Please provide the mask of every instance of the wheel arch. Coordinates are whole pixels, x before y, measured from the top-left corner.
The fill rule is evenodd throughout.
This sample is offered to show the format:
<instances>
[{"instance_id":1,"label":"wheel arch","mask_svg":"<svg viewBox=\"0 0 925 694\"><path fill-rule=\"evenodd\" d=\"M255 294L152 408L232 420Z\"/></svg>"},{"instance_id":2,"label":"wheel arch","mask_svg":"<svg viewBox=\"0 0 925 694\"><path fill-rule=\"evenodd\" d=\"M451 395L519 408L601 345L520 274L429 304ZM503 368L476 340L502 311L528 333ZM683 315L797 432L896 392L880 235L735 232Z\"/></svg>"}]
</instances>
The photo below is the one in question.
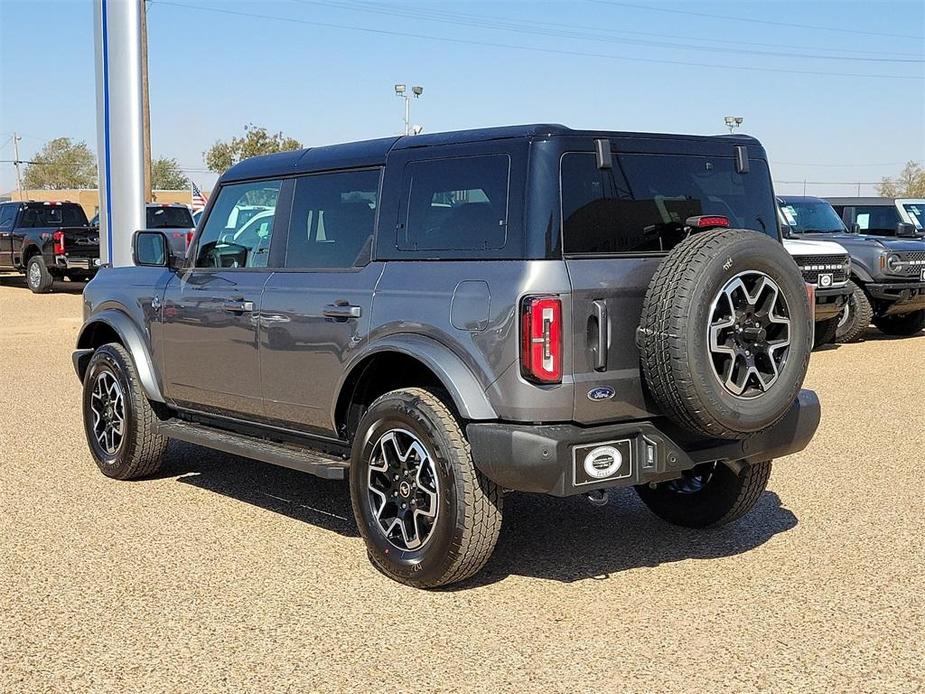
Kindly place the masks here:
<instances>
[{"instance_id":1,"label":"wheel arch","mask_svg":"<svg viewBox=\"0 0 925 694\"><path fill-rule=\"evenodd\" d=\"M23 247L20 256L20 262L22 267L25 268L31 258L38 255L42 255L41 249L34 243L29 243Z\"/></svg>"},{"instance_id":2,"label":"wheel arch","mask_svg":"<svg viewBox=\"0 0 925 694\"><path fill-rule=\"evenodd\" d=\"M873 282L873 279L871 275L864 266L857 263L852 260L850 279L860 286L867 283Z\"/></svg>"},{"instance_id":3,"label":"wheel arch","mask_svg":"<svg viewBox=\"0 0 925 694\"><path fill-rule=\"evenodd\" d=\"M478 379L460 357L444 345L434 340L417 335L394 335L371 346L348 367L338 387L338 395L332 415L336 430L340 433L352 431L364 406L386 391L405 387L439 387L446 391L458 414L467 420L491 420L499 418Z\"/></svg>"},{"instance_id":4,"label":"wheel arch","mask_svg":"<svg viewBox=\"0 0 925 694\"><path fill-rule=\"evenodd\" d=\"M93 315L83 326L77 340L77 349L74 354L74 364L78 376L82 381L91 357L96 348L111 342L118 342L129 352L136 368L142 387L148 399L161 403L165 401L158 381L154 363L147 345L147 341L140 330L126 313L114 308L110 308Z\"/></svg>"}]
</instances>

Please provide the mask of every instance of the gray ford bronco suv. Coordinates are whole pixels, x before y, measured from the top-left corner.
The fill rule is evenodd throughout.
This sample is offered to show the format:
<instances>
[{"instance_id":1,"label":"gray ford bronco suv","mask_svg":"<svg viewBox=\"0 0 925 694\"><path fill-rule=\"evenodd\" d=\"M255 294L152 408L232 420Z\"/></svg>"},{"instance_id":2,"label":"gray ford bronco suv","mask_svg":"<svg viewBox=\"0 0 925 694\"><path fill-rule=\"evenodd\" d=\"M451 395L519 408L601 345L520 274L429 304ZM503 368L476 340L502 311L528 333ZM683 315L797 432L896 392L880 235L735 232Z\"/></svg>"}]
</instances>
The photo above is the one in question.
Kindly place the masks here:
<instances>
[{"instance_id":1,"label":"gray ford bronco suv","mask_svg":"<svg viewBox=\"0 0 925 694\"><path fill-rule=\"evenodd\" d=\"M487 562L499 535L505 491L586 496L601 504L609 488L634 486L649 509L668 522L694 527L716 526L737 519L755 504L767 484L772 459L804 449L819 423L816 394L801 389L813 341L811 302L800 272L780 242L775 201L764 150L755 139L578 131L553 124L381 139L246 159L221 176L185 258L174 258L162 231L136 231L133 267L104 268L84 291L86 319L74 354L89 448L102 473L121 480L156 472L170 437L331 478L349 478L353 511L373 564L387 576L417 587L436 587L471 577ZM237 211L265 208L242 225Z\"/></svg>"}]
</instances>

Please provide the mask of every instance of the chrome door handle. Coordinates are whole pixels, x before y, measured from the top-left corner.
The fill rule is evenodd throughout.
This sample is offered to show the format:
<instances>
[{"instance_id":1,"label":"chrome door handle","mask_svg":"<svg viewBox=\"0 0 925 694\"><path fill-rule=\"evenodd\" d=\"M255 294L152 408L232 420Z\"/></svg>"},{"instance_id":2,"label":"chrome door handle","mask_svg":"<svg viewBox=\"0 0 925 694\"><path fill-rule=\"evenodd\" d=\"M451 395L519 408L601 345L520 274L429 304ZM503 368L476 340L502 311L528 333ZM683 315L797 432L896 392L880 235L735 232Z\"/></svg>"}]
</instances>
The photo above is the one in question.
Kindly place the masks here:
<instances>
[{"instance_id":1,"label":"chrome door handle","mask_svg":"<svg viewBox=\"0 0 925 694\"><path fill-rule=\"evenodd\" d=\"M237 313L254 312L254 303L251 301L232 301L223 303L223 310L232 313Z\"/></svg>"},{"instance_id":2,"label":"chrome door handle","mask_svg":"<svg viewBox=\"0 0 925 694\"><path fill-rule=\"evenodd\" d=\"M362 314L362 307L355 305L335 303L326 305L321 314L326 317L346 319L349 318L359 318Z\"/></svg>"}]
</instances>

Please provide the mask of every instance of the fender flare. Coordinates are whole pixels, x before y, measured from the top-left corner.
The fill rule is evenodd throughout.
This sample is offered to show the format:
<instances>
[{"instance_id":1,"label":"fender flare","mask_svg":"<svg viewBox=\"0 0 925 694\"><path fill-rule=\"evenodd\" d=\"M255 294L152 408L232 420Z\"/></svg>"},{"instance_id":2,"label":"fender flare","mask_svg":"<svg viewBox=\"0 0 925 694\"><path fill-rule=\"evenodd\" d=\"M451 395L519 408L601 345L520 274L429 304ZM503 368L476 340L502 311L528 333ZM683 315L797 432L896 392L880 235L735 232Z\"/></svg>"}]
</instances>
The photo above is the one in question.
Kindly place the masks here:
<instances>
[{"instance_id":1,"label":"fender flare","mask_svg":"<svg viewBox=\"0 0 925 694\"><path fill-rule=\"evenodd\" d=\"M148 399L157 402L165 402L158 380L157 375L147 342L141 331L128 315L122 311L114 308L109 308L91 316L82 326L77 343L77 350L74 355L75 367L81 379L93 350L87 340L91 327L97 324L104 324L113 330L119 337L121 342L131 355L143 389Z\"/></svg>"},{"instance_id":2,"label":"fender flare","mask_svg":"<svg viewBox=\"0 0 925 694\"><path fill-rule=\"evenodd\" d=\"M874 281L871 275L864 266L861 265L852 259L851 270L851 275L864 283L870 283Z\"/></svg>"},{"instance_id":3,"label":"fender flare","mask_svg":"<svg viewBox=\"0 0 925 694\"><path fill-rule=\"evenodd\" d=\"M371 343L353 359L338 383L335 405L342 399L344 387L358 368L362 368L368 358L378 354L390 352L403 354L419 361L430 369L448 392L461 416L469 420L497 420L498 416L479 381L471 369L449 348L436 340L416 334L401 333L388 336ZM335 415L332 410L332 422Z\"/></svg>"}]
</instances>

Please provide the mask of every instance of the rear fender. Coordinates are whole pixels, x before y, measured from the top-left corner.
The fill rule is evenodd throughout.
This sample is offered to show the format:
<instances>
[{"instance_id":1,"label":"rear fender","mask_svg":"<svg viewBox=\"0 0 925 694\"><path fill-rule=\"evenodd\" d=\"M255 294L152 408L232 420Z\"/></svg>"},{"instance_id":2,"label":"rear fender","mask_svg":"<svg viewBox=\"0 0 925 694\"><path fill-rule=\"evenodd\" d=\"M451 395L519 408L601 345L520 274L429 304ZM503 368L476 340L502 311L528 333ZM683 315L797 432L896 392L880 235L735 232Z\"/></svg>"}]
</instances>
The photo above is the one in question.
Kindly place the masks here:
<instances>
[{"instance_id":1,"label":"rear fender","mask_svg":"<svg viewBox=\"0 0 925 694\"><path fill-rule=\"evenodd\" d=\"M81 329L73 362L78 375L82 380L93 351L100 344L93 344L94 325L104 324L118 335L121 343L131 355L143 389L148 399L157 402L165 402L146 338L129 316L118 309L109 308L91 316Z\"/></svg>"}]
</instances>

